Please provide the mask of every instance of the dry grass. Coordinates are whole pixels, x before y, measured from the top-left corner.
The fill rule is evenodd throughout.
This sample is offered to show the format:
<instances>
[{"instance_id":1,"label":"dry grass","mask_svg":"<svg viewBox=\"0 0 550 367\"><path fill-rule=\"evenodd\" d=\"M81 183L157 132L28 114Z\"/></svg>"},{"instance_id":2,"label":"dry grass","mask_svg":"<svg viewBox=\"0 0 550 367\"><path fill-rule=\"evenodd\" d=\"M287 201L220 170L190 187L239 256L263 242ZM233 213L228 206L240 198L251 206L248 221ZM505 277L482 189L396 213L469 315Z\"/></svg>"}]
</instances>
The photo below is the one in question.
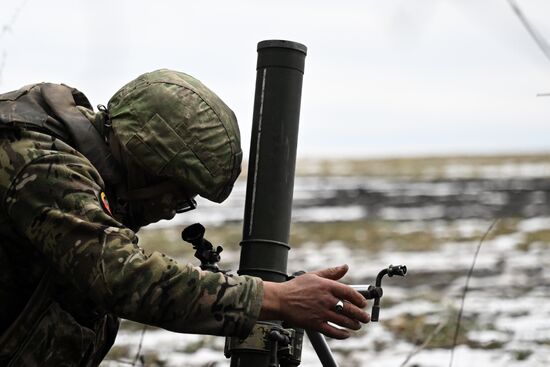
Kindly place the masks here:
<instances>
[{"instance_id":1,"label":"dry grass","mask_svg":"<svg viewBox=\"0 0 550 367\"><path fill-rule=\"evenodd\" d=\"M194 251L191 245L181 239L181 232L184 227L178 226L165 228L155 229L144 229L139 232L139 244L147 251L157 251L168 254L173 257L185 257L192 258ZM238 250L242 235L242 223L228 223L221 226L210 226L206 229L205 238L212 242L215 246L220 245L226 250Z\"/></svg>"},{"instance_id":2,"label":"dry grass","mask_svg":"<svg viewBox=\"0 0 550 367\"><path fill-rule=\"evenodd\" d=\"M356 220L358 221L326 222L309 222L293 224L290 237L290 243L292 247L299 247L306 243L315 243L321 246L336 240L341 241L350 247L367 249L371 251L394 249L417 251L434 249L450 237L441 238L428 231L416 231L409 233L395 233L393 222L383 221L378 221ZM192 257L193 253L191 245L181 240L180 229L167 228L140 231L140 245L148 251L159 251L175 257ZM242 234L240 224L231 223L221 226L208 227L205 237L215 245L221 244L225 250L239 250L239 244Z\"/></svg>"},{"instance_id":3,"label":"dry grass","mask_svg":"<svg viewBox=\"0 0 550 367\"><path fill-rule=\"evenodd\" d=\"M481 223L475 228L465 233L461 228L461 223L456 221L415 222L416 228L405 230L409 222L399 222L379 220L363 220L323 222L299 222L292 225L290 237L290 243L292 247L299 247L307 243L314 243L321 247L336 241L340 241L349 247L364 249L372 252L383 251L430 251L449 243L468 243L477 241L483 236L490 223L486 221ZM148 251L158 251L175 257L192 259L194 250L191 245L181 240L181 227L158 229L146 229L140 232L140 245ZM205 237L215 245L222 245L225 250L239 251L239 246L242 236L242 223L229 223L219 226L212 226L207 228ZM550 245L550 230L541 230L533 232L526 233L524 242L518 244L518 249L527 250L535 243ZM516 218L503 218L488 236L488 240L504 235L515 233L520 219Z\"/></svg>"},{"instance_id":4,"label":"dry grass","mask_svg":"<svg viewBox=\"0 0 550 367\"><path fill-rule=\"evenodd\" d=\"M523 241L517 245L517 248L524 251L528 251L533 245L543 246L548 249L550 246L550 229L543 229L545 230L540 230L526 233L524 241Z\"/></svg>"},{"instance_id":5,"label":"dry grass","mask_svg":"<svg viewBox=\"0 0 550 367\"><path fill-rule=\"evenodd\" d=\"M451 309L446 312L440 314L440 320L436 320L432 315L420 315L402 314L390 320L382 321L383 325L397 337L416 345L422 345L430 336L431 339L425 348L443 348L448 349L453 346L456 330L457 310ZM472 348L490 349L501 348L504 343L495 341L485 344L481 344L477 341L471 339L467 336L471 331L482 330L494 330L494 325L480 322L476 315L464 315L461 321L459 331L457 335L456 345L467 345ZM442 323L440 331L434 332L440 325Z\"/></svg>"},{"instance_id":6,"label":"dry grass","mask_svg":"<svg viewBox=\"0 0 550 367\"><path fill-rule=\"evenodd\" d=\"M543 153L539 154L511 155L477 156L454 156L432 157L387 158L379 159L350 159L346 160L336 159L306 159L297 161L297 174L304 176L362 176L385 177L401 177L418 178L428 176L432 178L439 178L446 177L450 166L467 168L468 174L475 177L486 168L504 165L550 164L550 154Z\"/></svg>"},{"instance_id":7,"label":"dry grass","mask_svg":"<svg viewBox=\"0 0 550 367\"><path fill-rule=\"evenodd\" d=\"M373 252L384 250L395 249L416 251L429 250L441 244L441 242L433 233L416 231L408 233L395 233L393 222L381 221L355 220L357 221L329 222L320 222L298 223L294 225L291 234L291 245L299 247L305 243L312 242L322 246L333 241L341 241L348 247L366 249Z\"/></svg>"}]
</instances>

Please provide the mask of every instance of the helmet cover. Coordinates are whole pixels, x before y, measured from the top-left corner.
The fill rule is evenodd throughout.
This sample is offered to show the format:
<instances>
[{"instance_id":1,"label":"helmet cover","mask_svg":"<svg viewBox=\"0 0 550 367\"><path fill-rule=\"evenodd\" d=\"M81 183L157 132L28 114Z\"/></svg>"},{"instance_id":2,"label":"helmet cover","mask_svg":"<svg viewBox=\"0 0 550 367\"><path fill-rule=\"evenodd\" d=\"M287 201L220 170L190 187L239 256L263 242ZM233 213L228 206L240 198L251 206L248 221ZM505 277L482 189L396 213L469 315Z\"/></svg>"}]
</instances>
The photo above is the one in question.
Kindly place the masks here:
<instances>
[{"instance_id":1,"label":"helmet cover","mask_svg":"<svg viewBox=\"0 0 550 367\"><path fill-rule=\"evenodd\" d=\"M238 124L234 113L221 99L198 80L184 73L165 69L161 69L140 76L123 87L111 98L108 104L113 132L118 140L124 153L129 155L147 174L174 179L181 183L186 192L191 195L197 194L214 202L221 202L227 198L241 169L242 154Z\"/></svg>"}]
</instances>

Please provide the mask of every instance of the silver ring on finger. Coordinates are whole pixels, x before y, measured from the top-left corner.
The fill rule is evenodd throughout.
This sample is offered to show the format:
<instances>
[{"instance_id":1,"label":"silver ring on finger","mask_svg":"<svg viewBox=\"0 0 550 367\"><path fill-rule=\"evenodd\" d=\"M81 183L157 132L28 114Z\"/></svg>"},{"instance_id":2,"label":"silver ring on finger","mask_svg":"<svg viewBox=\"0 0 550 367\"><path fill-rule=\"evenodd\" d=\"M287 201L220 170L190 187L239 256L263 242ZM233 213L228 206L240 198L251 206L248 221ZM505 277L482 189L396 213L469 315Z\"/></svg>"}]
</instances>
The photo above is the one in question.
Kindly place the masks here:
<instances>
[{"instance_id":1,"label":"silver ring on finger","mask_svg":"<svg viewBox=\"0 0 550 367\"><path fill-rule=\"evenodd\" d=\"M334 311L338 313L342 313L343 312L344 304L343 300L340 299L335 305L334 307Z\"/></svg>"}]
</instances>

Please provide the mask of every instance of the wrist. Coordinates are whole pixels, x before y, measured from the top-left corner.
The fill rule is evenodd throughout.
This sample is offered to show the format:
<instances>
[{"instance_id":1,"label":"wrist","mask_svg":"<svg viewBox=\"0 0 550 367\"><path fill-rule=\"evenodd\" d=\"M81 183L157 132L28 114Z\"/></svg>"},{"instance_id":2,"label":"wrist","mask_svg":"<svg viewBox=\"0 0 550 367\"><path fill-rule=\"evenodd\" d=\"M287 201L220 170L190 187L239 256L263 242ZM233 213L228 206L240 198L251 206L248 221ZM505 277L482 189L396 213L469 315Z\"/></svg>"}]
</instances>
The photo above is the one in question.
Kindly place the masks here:
<instances>
[{"instance_id":1,"label":"wrist","mask_svg":"<svg viewBox=\"0 0 550 367\"><path fill-rule=\"evenodd\" d=\"M264 289L263 295L262 306L259 317L259 320L277 320L281 319L281 307L280 288L281 284L279 283L263 281L263 285Z\"/></svg>"}]
</instances>

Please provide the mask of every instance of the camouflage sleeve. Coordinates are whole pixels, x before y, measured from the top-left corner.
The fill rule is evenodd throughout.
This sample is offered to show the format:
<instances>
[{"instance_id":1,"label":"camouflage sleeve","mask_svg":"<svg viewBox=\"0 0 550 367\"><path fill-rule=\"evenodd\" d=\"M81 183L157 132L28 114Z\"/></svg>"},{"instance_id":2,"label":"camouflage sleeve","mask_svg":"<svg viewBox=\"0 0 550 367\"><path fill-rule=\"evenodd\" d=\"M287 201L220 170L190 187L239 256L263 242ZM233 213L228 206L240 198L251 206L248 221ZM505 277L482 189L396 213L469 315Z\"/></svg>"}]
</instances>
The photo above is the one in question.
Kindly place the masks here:
<instances>
[{"instance_id":1,"label":"camouflage sleeve","mask_svg":"<svg viewBox=\"0 0 550 367\"><path fill-rule=\"evenodd\" d=\"M259 315L263 294L263 287L260 279L246 276L228 276L218 273L205 272L191 265L181 265L169 257L157 252L147 255L137 244L137 238L134 233L113 219L102 209L98 198L101 188L98 182L102 182L96 170L83 157L61 152L35 159L18 174L5 197L8 213L19 233L30 240L48 259L60 275L66 279L70 279L77 289L87 294L102 307L120 317L157 326L177 332L200 333L219 335L247 335Z\"/></svg>"}]
</instances>

